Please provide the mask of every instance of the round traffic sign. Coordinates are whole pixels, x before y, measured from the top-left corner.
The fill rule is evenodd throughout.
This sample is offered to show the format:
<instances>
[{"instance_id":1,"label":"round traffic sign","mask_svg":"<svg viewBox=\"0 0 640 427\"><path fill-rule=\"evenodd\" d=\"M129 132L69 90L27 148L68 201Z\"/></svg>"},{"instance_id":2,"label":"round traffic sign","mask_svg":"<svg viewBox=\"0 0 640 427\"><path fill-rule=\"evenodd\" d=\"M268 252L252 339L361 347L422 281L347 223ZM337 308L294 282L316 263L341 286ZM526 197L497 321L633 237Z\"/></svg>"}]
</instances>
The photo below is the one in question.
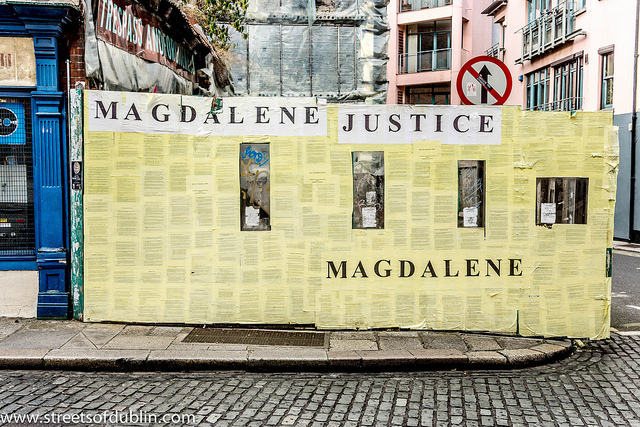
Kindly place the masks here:
<instances>
[{"instance_id":1,"label":"round traffic sign","mask_svg":"<svg viewBox=\"0 0 640 427\"><path fill-rule=\"evenodd\" d=\"M458 74L456 87L459 96L464 104L469 105L502 105L508 98L512 88L512 76L505 64L496 58L487 56L480 56L471 59L465 63Z\"/></svg>"}]
</instances>

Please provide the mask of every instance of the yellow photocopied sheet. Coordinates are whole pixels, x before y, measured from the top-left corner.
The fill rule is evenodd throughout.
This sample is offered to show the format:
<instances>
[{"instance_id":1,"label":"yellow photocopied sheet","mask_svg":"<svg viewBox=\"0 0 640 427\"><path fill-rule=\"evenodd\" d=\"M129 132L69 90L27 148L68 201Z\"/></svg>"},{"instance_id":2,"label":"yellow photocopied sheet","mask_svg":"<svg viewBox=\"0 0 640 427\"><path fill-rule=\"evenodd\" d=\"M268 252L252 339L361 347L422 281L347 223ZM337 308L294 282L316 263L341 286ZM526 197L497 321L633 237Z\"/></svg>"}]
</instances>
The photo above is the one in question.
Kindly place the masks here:
<instances>
[{"instance_id":1,"label":"yellow photocopied sheet","mask_svg":"<svg viewBox=\"0 0 640 427\"><path fill-rule=\"evenodd\" d=\"M208 98L171 95L89 91L85 93L84 320L165 323L312 324L320 328L404 328L515 333L527 336L609 337L610 269L618 147L610 112L523 112L517 107L370 105L330 105L313 98Z\"/></svg>"}]
</instances>

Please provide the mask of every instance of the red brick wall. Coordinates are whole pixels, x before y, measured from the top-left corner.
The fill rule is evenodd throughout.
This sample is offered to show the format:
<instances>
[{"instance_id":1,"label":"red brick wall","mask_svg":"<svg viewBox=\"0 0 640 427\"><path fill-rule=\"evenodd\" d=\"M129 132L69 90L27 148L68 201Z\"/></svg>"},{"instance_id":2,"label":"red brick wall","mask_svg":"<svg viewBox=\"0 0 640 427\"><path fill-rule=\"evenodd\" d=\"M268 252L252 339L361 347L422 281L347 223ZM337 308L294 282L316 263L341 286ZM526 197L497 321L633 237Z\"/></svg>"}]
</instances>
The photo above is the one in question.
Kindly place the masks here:
<instances>
[{"instance_id":1,"label":"red brick wall","mask_svg":"<svg viewBox=\"0 0 640 427\"><path fill-rule=\"evenodd\" d=\"M70 47L70 72L71 88L75 87L76 82L86 82L86 77L84 53L85 49L84 44L85 44L84 33L84 26L83 26L79 35L73 42Z\"/></svg>"},{"instance_id":2,"label":"red brick wall","mask_svg":"<svg viewBox=\"0 0 640 427\"><path fill-rule=\"evenodd\" d=\"M60 90L66 91L67 85L67 71L66 60L70 60L69 69L71 88L74 88L77 82L82 82L87 83L85 66L84 53L85 40L84 33L84 22L82 16L78 16L66 29L66 33L63 39L60 47L61 53L61 74L60 78L61 84Z\"/></svg>"}]
</instances>

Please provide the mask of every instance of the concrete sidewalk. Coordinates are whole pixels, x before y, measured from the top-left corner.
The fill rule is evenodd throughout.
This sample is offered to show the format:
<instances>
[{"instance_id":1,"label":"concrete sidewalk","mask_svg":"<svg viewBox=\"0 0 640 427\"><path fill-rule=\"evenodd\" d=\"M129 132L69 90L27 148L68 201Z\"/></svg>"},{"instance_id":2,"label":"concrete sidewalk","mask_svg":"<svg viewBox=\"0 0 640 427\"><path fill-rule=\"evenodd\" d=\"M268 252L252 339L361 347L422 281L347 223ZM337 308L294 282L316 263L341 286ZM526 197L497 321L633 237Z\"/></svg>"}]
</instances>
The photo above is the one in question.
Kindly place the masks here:
<instances>
[{"instance_id":1,"label":"concrete sidewalk","mask_svg":"<svg viewBox=\"0 0 640 427\"><path fill-rule=\"evenodd\" d=\"M614 240L613 244L613 248L614 250L630 254L636 254L640 255L640 244L638 244L622 241L618 241Z\"/></svg>"},{"instance_id":2,"label":"concrete sidewalk","mask_svg":"<svg viewBox=\"0 0 640 427\"><path fill-rule=\"evenodd\" d=\"M295 331L309 333L320 339L321 347L183 342L194 328L186 327L86 323L70 321L0 318L0 369L128 370L165 370L169 371L219 369L291 371L423 370L509 368L517 368L552 362L570 354L573 349L571 340L549 340L467 333L420 331ZM252 336L261 329L234 330L232 334Z\"/></svg>"}]
</instances>

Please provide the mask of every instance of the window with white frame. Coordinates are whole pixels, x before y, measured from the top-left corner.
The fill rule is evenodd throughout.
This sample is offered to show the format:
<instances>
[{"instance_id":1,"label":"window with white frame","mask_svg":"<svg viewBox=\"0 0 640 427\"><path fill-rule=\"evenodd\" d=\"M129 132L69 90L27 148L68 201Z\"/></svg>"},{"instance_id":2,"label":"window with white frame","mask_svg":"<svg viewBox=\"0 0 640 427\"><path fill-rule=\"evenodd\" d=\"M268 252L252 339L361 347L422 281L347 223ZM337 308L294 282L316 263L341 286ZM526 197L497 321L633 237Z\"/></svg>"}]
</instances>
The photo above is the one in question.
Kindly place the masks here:
<instances>
[{"instance_id":1,"label":"window with white frame","mask_svg":"<svg viewBox=\"0 0 640 427\"><path fill-rule=\"evenodd\" d=\"M543 15L545 11L551 8L551 0L527 0L528 18L528 22L532 22Z\"/></svg>"},{"instance_id":2,"label":"window with white frame","mask_svg":"<svg viewBox=\"0 0 640 427\"><path fill-rule=\"evenodd\" d=\"M549 101L550 75L550 69L547 67L528 74L526 76L527 85L526 102L526 110L547 110Z\"/></svg>"},{"instance_id":3,"label":"window with white frame","mask_svg":"<svg viewBox=\"0 0 640 427\"><path fill-rule=\"evenodd\" d=\"M613 50L608 51L608 52L601 54L602 62L602 72L601 95L601 109L612 108L613 106L613 93L614 71L614 55Z\"/></svg>"},{"instance_id":4,"label":"window with white frame","mask_svg":"<svg viewBox=\"0 0 640 427\"><path fill-rule=\"evenodd\" d=\"M554 97L553 110L564 111L569 111L580 110L582 107L583 57L579 56L554 67Z\"/></svg>"},{"instance_id":5,"label":"window with white frame","mask_svg":"<svg viewBox=\"0 0 640 427\"><path fill-rule=\"evenodd\" d=\"M405 100L407 104L418 104L441 105L449 105L450 103L451 89L449 83L436 83L432 84L415 86L406 86L406 95Z\"/></svg>"},{"instance_id":6,"label":"window with white frame","mask_svg":"<svg viewBox=\"0 0 640 427\"><path fill-rule=\"evenodd\" d=\"M400 66L400 74L409 73L442 70L446 70L451 68L451 38L452 20L439 20L409 25L407 28L405 53L401 54L399 58Z\"/></svg>"}]
</instances>

